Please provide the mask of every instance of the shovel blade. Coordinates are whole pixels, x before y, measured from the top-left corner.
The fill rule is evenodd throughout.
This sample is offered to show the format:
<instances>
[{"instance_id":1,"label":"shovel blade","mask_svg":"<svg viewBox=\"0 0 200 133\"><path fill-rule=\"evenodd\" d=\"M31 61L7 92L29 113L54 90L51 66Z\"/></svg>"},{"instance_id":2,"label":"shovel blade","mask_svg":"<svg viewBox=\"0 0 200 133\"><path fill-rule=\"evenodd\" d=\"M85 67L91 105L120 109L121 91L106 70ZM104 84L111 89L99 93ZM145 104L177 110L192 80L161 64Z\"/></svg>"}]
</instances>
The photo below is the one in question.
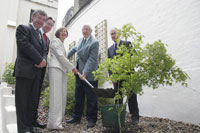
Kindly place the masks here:
<instances>
[{"instance_id":1,"label":"shovel blade","mask_svg":"<svg viewBox=\"0 0 200 133\"><path fill-rule=\"evenodd\" d=\"M95 93L97 96L97 97L110 98L114 98L115 94L115 90L112 88L105 88L107 89L101 88L92 88L92 89Z\"/></svg>"}]
</instances>

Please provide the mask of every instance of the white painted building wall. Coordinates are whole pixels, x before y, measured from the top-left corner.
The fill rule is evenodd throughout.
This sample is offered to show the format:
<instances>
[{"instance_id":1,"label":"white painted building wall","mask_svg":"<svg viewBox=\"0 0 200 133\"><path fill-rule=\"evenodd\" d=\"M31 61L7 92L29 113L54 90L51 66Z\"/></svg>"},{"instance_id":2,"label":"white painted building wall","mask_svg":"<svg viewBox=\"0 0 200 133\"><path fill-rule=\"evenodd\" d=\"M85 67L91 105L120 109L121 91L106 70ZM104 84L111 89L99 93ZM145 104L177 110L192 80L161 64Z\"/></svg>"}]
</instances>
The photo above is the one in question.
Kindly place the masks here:
<instances>
[{"instance_id":1,"label":"white painted building wall","mask_svg":"<svg viewBox=\"0 0 200 133\"><path fill-rule=\"evenodd\" d=\"M49 16L53 17L54 20L57 20L57 13L58 1L54 0L9 0L5 0L1 2L0 9L1 22L0 23L0 82L1 82L6 62L14 62L16 57L16 42L15 37L16 27L20 24L28 24L29 22L30 15L31 9L41 9L45 11ZM55 31L56 27L56 23L55 26L49 34L47 35L51 38L53 38Z\"/></svg>"},{"instance_id":2,"label":"white painted building wall","mask_svg":"<svg viewBox=\"0 0 200 133\"><path fill-rule=\"evenodd\" d=\"M140 115L167 118L174 120L187 122L196 124L200 124L200 77L199 79L200 71L200 53L199 55L200 47L200 1L198 0L148 0L94 0L91 4L80 13L67 27L69 31L69 36L66 40L66 46L73 41L77 42L80 37L82 37L81 29L83 24L90 24L94 29L94 26L103 20L107 18L108 26L108 41L109 47L112 43L109 33L109 30L113 27L120 27L125 24L132 23L138 32L141 32L145 36L144 41L151 43L159 39L168 44L168 53L176 60L176 64L189 74L192 80L188 80L189 86L188 88L183 87L178 84L172 87L167 86L154 90L150 88L144 87L144 95L138 97L140 111Z\"/></svg>"},{"instance_id":3,"label":"white painted building wall","mask_svg":"<svg viewBox=\"0 0 200 133\"><path fill-rule=\"evenodd\" d=\"M14 0L16 1L10 0L6 0L8 1L2 1L1 3L0 14L1 18L0 27L0 82L1 80L1 76L3 73L4 68L5 64L6 61L11 62L12 60L14 44L16 22L17 16L16 11L17 13L18 8L19 0Z\"/></svg>"}]
</instances>

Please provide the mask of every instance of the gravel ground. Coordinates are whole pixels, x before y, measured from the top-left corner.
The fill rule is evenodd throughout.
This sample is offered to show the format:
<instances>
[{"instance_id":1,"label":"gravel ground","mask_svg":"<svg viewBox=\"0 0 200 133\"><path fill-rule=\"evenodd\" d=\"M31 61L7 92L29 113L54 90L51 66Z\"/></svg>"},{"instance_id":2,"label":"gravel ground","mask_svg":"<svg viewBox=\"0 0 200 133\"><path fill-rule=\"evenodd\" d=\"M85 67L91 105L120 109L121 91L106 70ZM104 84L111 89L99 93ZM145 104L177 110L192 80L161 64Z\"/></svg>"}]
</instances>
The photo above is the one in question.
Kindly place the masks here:
<instances>
[{"instance_id":1,"label":"gravel ground","mask_svg":"<svg viewBox=\"0 0 200 133\"><path fill-rule=\"evenodd\" d=\"M200 124L198 125L191 124L187 123L179 122L167 119L160 118L156 118L140 116L140 121L138 125L134 125L131 123L130 114L126 112L125 125L123 128L123 133L169 133L200 133ZM117 133L118 131L114 129L110 128L103 127L102 125L100 111L98 114L98 119L95 127L93 128L87 129L87 121L85 117L83 117L80 124L66 124L66 120L71 118L71 116L66 116L64 122L63 120L63 125L64 129L62 130L53 130L43 129L44 133L100 133ZM39 108L39 120L43 123L47 123L48 112L48 108L44 108L44 107L40 105Z\"/></svg>"}]
</instances>

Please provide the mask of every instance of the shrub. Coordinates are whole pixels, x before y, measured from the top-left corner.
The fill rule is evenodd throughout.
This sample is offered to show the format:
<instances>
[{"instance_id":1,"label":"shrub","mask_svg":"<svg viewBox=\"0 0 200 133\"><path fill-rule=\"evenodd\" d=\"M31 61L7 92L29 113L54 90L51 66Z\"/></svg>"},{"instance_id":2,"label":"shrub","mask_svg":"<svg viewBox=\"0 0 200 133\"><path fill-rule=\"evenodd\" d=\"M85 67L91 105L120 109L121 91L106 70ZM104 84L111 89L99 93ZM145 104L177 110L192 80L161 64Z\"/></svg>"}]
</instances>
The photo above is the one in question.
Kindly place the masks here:
<instances>
[{"instance_id":1,"label":"shrub","mask_svg":"<svg viewBox=\"0 0 200 133\"><path fill-rule=\"evenodd\" d=\"M12 63L6 63L5 69L3 75L3 80L2 78L3 81L8 83L9 84L16 84L16 81L14 76L13 78L14 67L14 63L10 62Z\"/></svg>"},{"instance_id":2,"label":"shrub","mask_svg":"<svg viewBox=\"0 0 200 133\"><path fill-rule=\"evenodd\" d=\"M66 114L71 115L73 111L75 104L75 97L74 99L75 91L75 77L73 73L72 72L68 72L67 75L67 101L66 110ZM49 87L48 87L42 91L42 96L43 98L42 105L46 107L49 107ZM108 104L113 103L113 100L112 99L98 98L98 101L99 109L102 104ZM86 102L88 101L84 100L86 101L84 106L85 106L83 114L87 113L86 112Z\"/></svg>"},{"instance_id":3,"label":"shrub","mask_svg":"<svg viewBox=\"0 0 200 133\"><path fill-rule=\"evenodd\" d=\"M49 87L48 87L41 92L41 96L43 97L42 100L42 105L46 107L49 107Z\"/></svg>"},{"instance_id":4,"label":"shrub","mask_svg":"<svg viewBox=\"0 0 200 133\"><path fill-rule=\"evenodd\" d=\"M126 24L117 32L122 36L118 41L119 43L120 39L124 40L131 40L132 41L128 48L123 45L119 46L117 52L118 54L112 59L107 57L99 66L98 70L94 73L96 79L105 79L112 82L123 81L122 85L116 93L115 99L119 100L125 97L127 97L122 107L117 106L118 115L118 119L120 131L120 133L122 132L121 128L120 117L121 113L125 108L129 98L133 93L138 94L143 94L143 86L151 87L155 89L162 85L162 86L167 85L171 86L176 83L180 83L182 85L187 87L187 83L186 81L190 77L176 65L175 61L167 52L166 45L160 40L156 41L151 44L144 44L142 40L144 36L140 33L136 31L132 24ZM109 71L113 72L109 77L104 75Z\"/></svg>"},{"instance_id":5,"label":"shrub","mask_svg":"<svg viewBox=\"0 0 200 133\"><path fill-rule=\"evenodd\" d=\"M75 96L74 98L75 92L75 77L73 73L72 72L68 72L67 75L67 101L66 110L66 114L67 114L71 115L73 111L75 104Z\"/></svg>"},{"instance_id":6,"label":"shrub","mask_svg":"<svg viewBox=\"0 0 200 133\"><path fill-rule=\"evenodd\" d=\"M75 96L74 98L75 92L75 77L73 73L72 72L68 72L70 73L67 73L67 100L66 113L70 115L72 114L75 104ZM109 104L113 103L113 99L98 98L98 108L100 108L102 104ZM85 98L85 102L83 114L86 114L86 109L87 101ZM102 81L101 83L103 83Z\"/></svg>"}]
</instances>

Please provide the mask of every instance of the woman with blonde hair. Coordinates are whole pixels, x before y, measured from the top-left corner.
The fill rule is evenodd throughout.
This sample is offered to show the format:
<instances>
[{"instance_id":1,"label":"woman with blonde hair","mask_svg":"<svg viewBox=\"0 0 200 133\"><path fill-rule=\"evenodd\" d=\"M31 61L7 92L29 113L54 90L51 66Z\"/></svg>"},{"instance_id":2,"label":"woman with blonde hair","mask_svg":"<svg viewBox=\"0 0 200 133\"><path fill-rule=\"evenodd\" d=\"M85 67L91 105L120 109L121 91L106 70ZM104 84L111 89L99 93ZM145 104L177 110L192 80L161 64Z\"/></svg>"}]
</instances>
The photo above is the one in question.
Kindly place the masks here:
<instances>
[{"instance_id":1,"label":"woman with blonde hair","mask_svg":"<svg viewBox=\"0 0 200 133\"><path fill-rule=\"evenodd\" d=\"M62 122L62 121L64 118L66 105L67 91L66 92L67 85L66 72L72 71L75 73L79 72L78 71L69 61L67 58L67 55L64 46L64 40L68 37L68 33L66 28L62 27L57 30L55 34L56 38L54 39L50 48L50 56L51 54L50 61L48 66L49 78L50 91L50 95L49 102L50 100L49 110L49 114L47 126L48 129L63 129Z\"/></svg>"}]
</instances>

